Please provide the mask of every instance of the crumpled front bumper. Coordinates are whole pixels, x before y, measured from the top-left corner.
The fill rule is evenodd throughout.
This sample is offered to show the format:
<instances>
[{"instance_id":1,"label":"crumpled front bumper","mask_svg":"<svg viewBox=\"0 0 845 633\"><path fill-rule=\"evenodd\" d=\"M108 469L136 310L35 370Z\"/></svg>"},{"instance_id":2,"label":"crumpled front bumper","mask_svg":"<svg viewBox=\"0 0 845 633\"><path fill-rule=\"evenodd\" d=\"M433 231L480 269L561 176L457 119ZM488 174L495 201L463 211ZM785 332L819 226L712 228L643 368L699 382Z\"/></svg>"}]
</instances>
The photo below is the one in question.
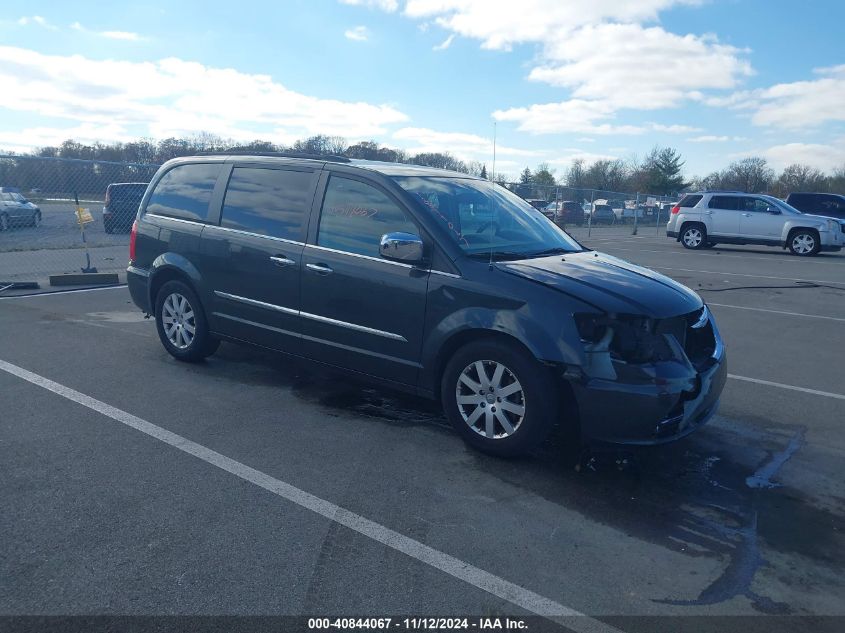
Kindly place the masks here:
<instances>
[{"instance_id":1,"label":"crumpled front bumper","mask_svg":"<svg viewBox=\"0 0 845 633\"><path fill-rule=\"evenodd\" d=\"M727 379L727 361L723 344L715 326L716 349L703 368L690 371L690 367L674 361L667 361L639 367L621 367L616 380L583 377L577 380L570 380L579 409L582 438L588 442L634 445L654 445L672 441L685 436L704 425L717 411L720 396Z\"/></svg>"}]
</instances>

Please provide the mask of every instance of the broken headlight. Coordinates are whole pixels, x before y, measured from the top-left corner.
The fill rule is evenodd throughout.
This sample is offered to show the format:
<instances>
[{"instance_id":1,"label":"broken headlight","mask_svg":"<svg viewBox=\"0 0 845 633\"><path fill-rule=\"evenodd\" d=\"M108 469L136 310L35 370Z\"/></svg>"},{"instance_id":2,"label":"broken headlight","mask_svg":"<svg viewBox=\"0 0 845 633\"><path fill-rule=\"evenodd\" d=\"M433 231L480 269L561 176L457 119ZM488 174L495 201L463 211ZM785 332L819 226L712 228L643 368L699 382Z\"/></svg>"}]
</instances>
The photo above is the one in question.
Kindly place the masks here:
<instances>
[{"instance_id":1,"label":"broken headlight","mask_svg":"<svg viewBox=\"0 0 845 633\"><path fill-rule=\"evenodd\" d=\"M607 352L611 360L639 364L668 360L675 357L675 351L656 320L646 317L634 315L599 314L582 313L574 315L576 326L587 353Z\"/></svg>"}]
</instances>

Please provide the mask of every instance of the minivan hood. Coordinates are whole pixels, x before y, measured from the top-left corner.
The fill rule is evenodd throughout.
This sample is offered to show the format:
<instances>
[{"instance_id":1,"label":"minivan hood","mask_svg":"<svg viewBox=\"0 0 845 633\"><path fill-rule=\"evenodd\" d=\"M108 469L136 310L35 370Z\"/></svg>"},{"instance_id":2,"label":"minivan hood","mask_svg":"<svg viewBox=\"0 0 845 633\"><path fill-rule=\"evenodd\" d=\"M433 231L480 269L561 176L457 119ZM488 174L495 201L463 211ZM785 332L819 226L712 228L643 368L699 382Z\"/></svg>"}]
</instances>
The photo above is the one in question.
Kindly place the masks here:
<instances>
[{"instance_id":1,"label":"minivan hood","mask_svg":"<svg viewBox=\"0 0 845 633\"><path fill-rule=\"evenodd\" d=\"M656 318L666 318L689 313L701 308L703 303L700 297L690 289L663 275L612 256L594 251L589 251L527 260L499 262L495 266L502 271L529 279L565 293L588 303L601 310L611 313L637 314Z\"/></svg>"}]
</instances>

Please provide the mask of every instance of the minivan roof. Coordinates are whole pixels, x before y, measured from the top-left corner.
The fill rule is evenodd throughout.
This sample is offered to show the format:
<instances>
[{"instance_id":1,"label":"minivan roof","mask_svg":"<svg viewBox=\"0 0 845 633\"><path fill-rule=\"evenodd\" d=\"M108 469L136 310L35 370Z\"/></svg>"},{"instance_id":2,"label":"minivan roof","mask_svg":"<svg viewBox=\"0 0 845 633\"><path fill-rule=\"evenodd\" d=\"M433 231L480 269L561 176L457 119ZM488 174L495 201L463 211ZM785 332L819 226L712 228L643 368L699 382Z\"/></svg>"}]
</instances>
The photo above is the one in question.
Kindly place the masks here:
<instances>
[{"instance_id":1,"label":"minivan roof","mask_svg":"<svg viewBox=\"0 0 845 633\"><path fill-rule=\"evenodd\" d=\"M172 162L190 162L198 159L204 161L226 161L231 159L268 161L272 162L277 161L288 164L293 161L301 161L311 163L327 163L360 168L380 173L387 176L445 177L478 180L485 180L479 177L457 171L410 164L386 162L357 159L348 159L341 161L332 156L322 157L314 155L301 155L281 153L224 153L201 154L176 158Z\"/></svg>"}]
</instances>

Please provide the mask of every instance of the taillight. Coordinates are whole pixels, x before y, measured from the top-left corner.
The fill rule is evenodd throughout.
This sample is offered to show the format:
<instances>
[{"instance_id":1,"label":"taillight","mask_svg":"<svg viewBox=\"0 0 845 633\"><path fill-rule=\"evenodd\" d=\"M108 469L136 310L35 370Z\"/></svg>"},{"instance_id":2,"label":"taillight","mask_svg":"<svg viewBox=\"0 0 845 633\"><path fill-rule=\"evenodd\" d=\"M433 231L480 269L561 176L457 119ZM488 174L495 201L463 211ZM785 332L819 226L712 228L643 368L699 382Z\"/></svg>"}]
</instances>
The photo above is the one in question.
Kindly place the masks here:
<instances>
[{"instance_id":1,"label":"taillight","mask_svg":"<svg viewBox=\"0 0 845 633\"><path fill-rule=\"evenodd\" d=\"M110 196L111 186L110 184L107 188L105 195L104 205L107 206L110 204Z\"/></svg>"},{"instance_id":2,"label":"taillight","mask_svg":"<svg viewBox=\"0 0 845 633\"><path fill-rule=\"evenodd\" d=\"M680 205L674 205L671 210L671 214L677 214L679 213L681 208Z\"/></svg>"},{"instance_id":3,"label":"taillight","mask_svg":"<svg viewBox=\"0 0 845 633\"><path fill-rule=\"evenodd\" d=\"M130 261L134 261L136 256L136 248L137 226L137 219L133 223L130 234L129 245L129 257Z\"/></svg>"}]
</instances>

